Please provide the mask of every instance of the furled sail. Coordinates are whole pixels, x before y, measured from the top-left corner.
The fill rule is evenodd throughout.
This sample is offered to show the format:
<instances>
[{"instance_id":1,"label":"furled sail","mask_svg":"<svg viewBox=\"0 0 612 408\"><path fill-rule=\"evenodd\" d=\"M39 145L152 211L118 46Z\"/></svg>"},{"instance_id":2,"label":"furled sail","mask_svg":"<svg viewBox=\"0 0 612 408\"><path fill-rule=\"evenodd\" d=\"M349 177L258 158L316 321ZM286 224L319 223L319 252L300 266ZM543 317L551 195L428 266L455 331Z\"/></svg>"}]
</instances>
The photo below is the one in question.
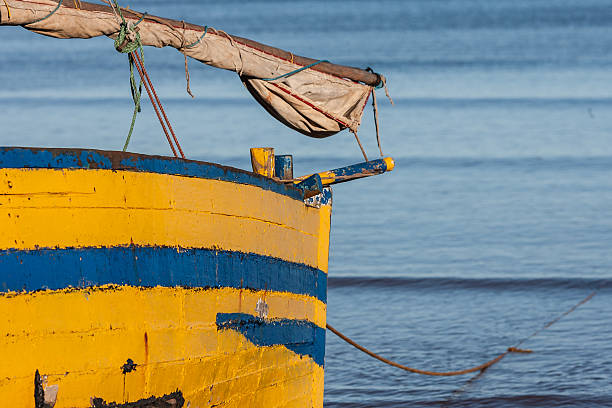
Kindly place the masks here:
<instances>
[{"instance_id":1,"label":"furled sail","mask_svg":"<svg viewBox=\"0 0 612 408\"><path fill-rule=\"evenodd\" d=\"M311 137L327 137L347 128L356 133L369 95L381 79L379 75L354 68L340 66L296 56L290 53L248 40L231 36L222 31L173 20L146 15L129 10L122 9L129 28L137 31L143 45L159 47L171 46L188 56L201 62L219 68L235 71L253 96L268 112L287 126ZM20 25L33 32L57 38L90 38L99 36L118 37L121 21L113 8L104 5L71 0L0 0L0 25Z\"/></svg>"}]
</instances>

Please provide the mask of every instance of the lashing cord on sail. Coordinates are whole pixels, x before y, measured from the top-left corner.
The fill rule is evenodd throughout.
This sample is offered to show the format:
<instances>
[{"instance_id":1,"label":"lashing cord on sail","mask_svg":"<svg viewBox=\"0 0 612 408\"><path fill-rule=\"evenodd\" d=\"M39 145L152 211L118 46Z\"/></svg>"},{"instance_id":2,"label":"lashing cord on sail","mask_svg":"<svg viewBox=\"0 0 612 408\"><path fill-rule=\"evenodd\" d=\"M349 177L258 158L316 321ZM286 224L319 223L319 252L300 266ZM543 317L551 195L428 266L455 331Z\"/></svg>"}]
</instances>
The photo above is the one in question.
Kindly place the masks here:
<instances>
[{"instance_id":1,"label":"lashing cord on sail","mask_svg":"<svg viewBox=\"0 0 612 408\"><path fill-rule=\"evenodd\" d=\"M115 49L119 52L128 54L130 69L130 84L135 107L131 125L123 150L126 151L130 141L134 126L137 113L141 111L140 105L142 85L144 84L145 88L159 120L168 142L175 157L179 157L172 140L172 138L182 158L186 158L183 151L159 99L144 65L143 58L142 44L137 26L145 19L147 13L142 14L139 20L134 24L129 26L116 0L112 0L111 7L120 20L120 29L114 43ZM133 70L135 65L141 80L137 88ZM169 136L168 129L173 137Z\"/></svg>"},{"instance_id":2,"label":"lashing cord on sail","mask_svg":"<svg viewBox=\"0 0 612 408\"><path fill-rule=\"evenodd\" d=\"M188 59L184 49L189 49L194 47L199 44L206 35L208 31L208 26L205 26L203 34L199 37L197 41L185 46L181 45L179 51L183 53L184 57L185 76L186 82L186 89L188 94L193 98L195 98L190 88L190 77L188 65ZM186 29L184 20L182 21L183 27L182 39L181 40L183 45L185 37L185 31Z\"/></svg>"},{"instance_id":3,"label":"lashing cord on sail","mask_svg":"<svg viewBox=\"0 0 612 408\"><path fill-rule=\"evenodd\" d=\"M374 74L378 77L378 85L377 85L371 89L375 128L377 144L379 149L380 157L384 157L381 145L380 132L378 113L377 100L375 91L384 87L386 95L392 105L395 105L389 93L388 88L386 84L386 79L383 75L379 74L372 70L373 69L369 67L365 70ZM369 160L363 147L356 130L353 130L352 132L367 163Z\"/></svg>"},{"instance_id":4,"label":"lashing cord on sail","mask_svg":"<svg viewBox=\"0 0 612 408\"><path fill-rule=\"evenodd\" d=\"M335 334L349 344L368 355L388 365L413 373L431 376L456 376L468 374L476 372L482 372L500 361L510 353L531 353L533 351L519 348L523 343L539 334L543 330L547 329L557 322L577 309L577 308L591 300L597 293L597 289L566 311L547 323L530 335L521 340L496 357L480 365L470 368L458 371L440 372L422 370L406 366L385 358L357 343L327 323L326 328Z\"/></svg>"},{"instance_id":5,"label":"lashing cord on sail","mask_svg":"<svg viewBox=\"0 0 612 408\"><path fill-rule=\"evenodd\" d=\"M381 157L385 157L384 156L381 145L380 132L377 103L376 90L384 87L386 95L392 105L395 105L389 93L388 88L386 82L386 78L382 75L375 72L372 68L369 67L365 70L376 75L379 79L378 84L374 87L373 87L371 92L372 96L372 102L376 135L377 143Z\"/></svg>"},{"instance_id":6,"label":"lashing cord on sail","mask_svg":"<svg viewBox=\"0 0 612 408\"><path fill-rule=\"evenodd\" d=\"M7 9L8 19L9 20L11 20L11 10L6 0L3 0L6 8Z\"/></svg>"},{"instance_id":7,"label":"lashing cord on sail","mask_svg":"<svg viewBox=\"0 0 612 408\"><path fill-rule=\"evenodd\" d=\"M203 39L206 35L208 31L208 26L203 27L205 28L203 34L200 36L198 40L182 48L188 48L186 49L192 48L199 44Z\"/></svg>"},{"instance_id":8,"label":"lashing cord on sail","mask_svg":"<svg viewBox=\"0 0 612 408\"><path fill-rule=\"evenodd\" d=\"M55 9L52 10L49 14L44 17L31 22L25 25L27 25L34 24L45 20L47 19L57 12L62 4L63 0L59 0L57 5ZM10 17L10 10L9 12L9 19ZM7 8L8 10L8 5Z\"/></svg>"},{"instance_id":9,"label":"lashing cord on sail","mask_svg":"<svg viewBox=\"0 0 612 408\"><path fill-rule=\"evenodd\" d=\"M320 60L315 62L297 69L293 71L283 74L273 78L261 78L261 80L266 81L273 81L291 76L322 63L326 62L329 63L329 61L325 60Z\"/></svg>"}]
</instances>

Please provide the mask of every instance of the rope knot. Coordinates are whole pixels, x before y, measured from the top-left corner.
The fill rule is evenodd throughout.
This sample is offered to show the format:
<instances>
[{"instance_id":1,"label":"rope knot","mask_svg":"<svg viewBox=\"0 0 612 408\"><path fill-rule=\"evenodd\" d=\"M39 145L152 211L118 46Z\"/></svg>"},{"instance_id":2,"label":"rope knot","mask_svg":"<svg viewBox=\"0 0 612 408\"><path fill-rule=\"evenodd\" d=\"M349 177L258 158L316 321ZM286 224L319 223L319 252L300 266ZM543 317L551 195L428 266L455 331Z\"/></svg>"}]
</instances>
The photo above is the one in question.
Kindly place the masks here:
<instances>
[{"instance_id":1,"label":"rope knot","mask_svg":"<svg viewBox=\"0 0 612 408\"><path fill-rule=\"evenodd\" d=\"M139 33L139 28L134 25L129 25L126 21L120 22L120 29L118 34L115 40L114 45L116 50L121 53L131 53L141 48L142 44Z\"/></svg>"}]
</instances>

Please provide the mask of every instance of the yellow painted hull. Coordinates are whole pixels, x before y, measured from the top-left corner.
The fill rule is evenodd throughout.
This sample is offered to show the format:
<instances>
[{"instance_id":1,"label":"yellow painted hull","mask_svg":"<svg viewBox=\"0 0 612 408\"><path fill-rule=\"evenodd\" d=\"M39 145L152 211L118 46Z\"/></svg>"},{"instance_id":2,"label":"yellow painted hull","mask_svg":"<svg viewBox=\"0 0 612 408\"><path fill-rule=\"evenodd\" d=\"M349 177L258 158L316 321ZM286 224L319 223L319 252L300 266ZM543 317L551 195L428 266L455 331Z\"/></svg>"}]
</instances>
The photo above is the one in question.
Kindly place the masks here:
<instances>
[{"instance_id":1,"label":"yellow painted hull","mask_svg":"<svg viewBox=\"0 0 612 408\"><path fill-rule=\"evenodd\" d=\"M3 406L44 406L41 395L59 407L90 407L93 400L125 404L178 392L187 407L322 407L323 392L327 267L331 202L326 200L317 208L306 206L296 190L255 175L210 164L144 156L90 151L39 149L0 149L0 366L0 400Z\"/></svg>"}]
</instances>

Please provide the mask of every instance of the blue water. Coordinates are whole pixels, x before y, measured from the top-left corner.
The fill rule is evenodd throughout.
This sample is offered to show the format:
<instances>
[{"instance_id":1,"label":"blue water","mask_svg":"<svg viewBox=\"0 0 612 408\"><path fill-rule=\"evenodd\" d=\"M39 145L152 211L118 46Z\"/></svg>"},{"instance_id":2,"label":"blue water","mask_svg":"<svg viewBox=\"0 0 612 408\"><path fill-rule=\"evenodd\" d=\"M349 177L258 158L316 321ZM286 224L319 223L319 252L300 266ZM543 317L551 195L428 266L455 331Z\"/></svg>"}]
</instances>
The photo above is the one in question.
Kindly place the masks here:
<instances>
[{"instance_id":1,"label":"blue water","mask_svg":"<svg viewBox=\"0 0 612 408\"><path fill-rule=\"evenodd\" d=\"M387 175L340 185L335 188L328 302L329 323L386 357L420 369L446 371L477 365L504 351L599 288L595 298L521 346L534 353L510 355L478 377L422 377L382 365L328 334L324 401L327 407L392 407L415 406L472 407L583 407L612 406L612 31L612 5L609 0L521 0L249 1L147 1L130 2L131 8L208 25L308 56L361 67L370 66L387 75L394 107L379 92L383 149L397 159L397 169ZM115 52L109 39L64 41L42 37L18 28L1 28L0 50L1 145L121 148L132 116L126 57ZM360 154L352 136L346 132L325 140L310 140L271 119L249 96L234 74L191 63L191 87L197 99L186 96L182 57L175 50L145 50L146 63L188 157L249 168L248 149L254 146L274 146L280 153L294 153L297 174L360 162ZM144 103L129 150L153 154L170 153L149 104ZM372 157L376 152L371 111L367 110L360 135Z\"/></svg>"}]
</instances>

